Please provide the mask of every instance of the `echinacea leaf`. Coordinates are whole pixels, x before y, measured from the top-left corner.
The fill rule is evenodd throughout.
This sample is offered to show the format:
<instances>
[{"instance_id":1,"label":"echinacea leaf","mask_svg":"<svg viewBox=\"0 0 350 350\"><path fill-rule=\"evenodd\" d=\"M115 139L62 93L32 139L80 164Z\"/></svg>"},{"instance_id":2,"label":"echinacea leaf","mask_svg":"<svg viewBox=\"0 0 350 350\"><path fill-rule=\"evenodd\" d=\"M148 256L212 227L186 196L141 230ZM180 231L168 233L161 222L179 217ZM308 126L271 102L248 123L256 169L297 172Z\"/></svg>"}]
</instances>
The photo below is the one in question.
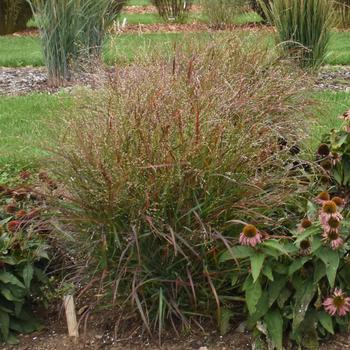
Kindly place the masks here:
<instances>
[{"instance_id":1,"label":"echinacea leaf","mask_svg":"<svg viewBox=\"0 0 350 350\"><path fill-rule=\"evenodd\" d=\"M0 329L4 339L6 341L9 335L9 320L10 322L9 314L1 310L0 311Z\"/></svg>"},{"instance_id":2,"label":"echinacea leaf","mask_svg":"<svg viewBox=\"0 0 350 350\"><path fill-rule=\"evenodd\" d=\"M259 281L253 282L253 280L252 276L249 276L244 284L245 295L246 303L248 310L250 314L254 314L256 311L256 307L262 294L262 289L260 284Z\"/></svg>"},{"instance_id":3,"label":"echinacea leaf","mask_svg":"<svg viewBox=\"0 0 350 350\"><path fill-rule=\"evenodd\" d=\"M246 246L235 246L233 247L232 247L221 255L220 258L220 262L224 262L228 260L240 259L249 257L255 253L254 249L250 247Z\"/></svg>"},{"instance_id":4,"label":"echinacea leaf","mask_svg":"<svg viewBox=\"0 0 350 350\"><path fill-rule=\"evenodd\" d=\"M337 272L339 265L339 255L338 251L333 250L330 248L323 247L316 252L316 255L322 260L326 267L326 274L331 288L333 288L335 283L335 280Z\"/></svg>"},{"instance_id":5,"label":"echinacea leaf","mask_svg":"<svg viewBox=\"0 0 350 350\"><path fill-rule=\"evenodd\" d=\"M317 317L322 326L326 329L329 333L334 334L333 322L332 318L329 314L324 311L319 311L317 315Z\"/></svg>"},{"instance_id":6,"label":"echinacea leaf","mask_svg":"<svg viewBox=\"0 0 350 350\"><path fill-rule=\"evenodd\" d=\"M13 275L5 271L1 271L0 274L0 281L6 284L12 284L22 288L26 288L25 287L22 282L21 282Z\"/></svg>"},{"instance_id":7,"label":"echinacea leaf","mask_svg":"<svg viewBox=\"0 0 350 350\"><path fill-rule=\"evenodd\" d=\"M253 278L253 282L255 283L259 277L263 266L264 261L266 256L264 254L260 253L256 253L250 257L251 265L251 270Z\"/></svg>"},{"instance_id":8,"label":"echinacea leaf","mask_svg":"<svg viewBox=\"0 0 350 350\"><path fill-rule=\"evenodd\" d=\"M268 334L273 343L274 347L278 350L282 350L283 348L283 319L279 310L277 309L273 309L275 310L269 310L266 314L264 318L267 328Z\"/></svg>"}]
</instances>

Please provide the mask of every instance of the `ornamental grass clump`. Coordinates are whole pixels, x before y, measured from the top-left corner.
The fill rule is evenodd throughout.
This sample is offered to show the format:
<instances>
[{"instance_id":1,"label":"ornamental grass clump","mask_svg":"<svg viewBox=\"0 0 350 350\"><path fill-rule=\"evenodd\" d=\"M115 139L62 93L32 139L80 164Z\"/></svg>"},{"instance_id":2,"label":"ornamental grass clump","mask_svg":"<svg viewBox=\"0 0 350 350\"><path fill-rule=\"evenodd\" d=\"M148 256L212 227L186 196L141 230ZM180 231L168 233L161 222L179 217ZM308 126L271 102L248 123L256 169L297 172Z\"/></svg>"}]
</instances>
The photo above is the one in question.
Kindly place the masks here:
<instances>
[{"instance_id":1,"label":"ornamental grass clump","mask_svg":"<svg viewBox=\"0 0 350 350\"><path fill-rule=\"evenodd\" d=\"M185 20L192 5L193 0L151 0L152 4L156 7L160 16L166 21L181 21Z\"/></svg>"},{"instance_id":2,"label":"ornamental grass clump","mask_svg":"<svg viewBox=\"0 0 350 350\"><path fill-rule=\"evenodd\" d=\"M125 2L124 0L53 0L49 1L43 0L30 0L36 20L40 30L45 62L48 70L49 82L53 85L60 85L71 78L73 69L80 69L88 67L92 67L93 63L101 60L101 49L106 30L111 24Z\"/></svg>"},{"instance_id":3,"label":"ornamental grass clump","mask_svg":"<svg viewBox=\"0 0 350 350\"><path fill-rule=\"evenodd\" d=\"M25 0L0 0L0 35L5 35L13 33L22 30L26 29L27 23L32 16L33 15L29 3Z\"/></svg>"},{"instance_id":4,"label":"ornamental grass clump","mask_svg":"<svg viewBox=\"0 0 350 350\"><path fill-rule=\"evenodd\" d=\"M293 58L303 67L317 68L324 61L330 36L330 31L334 22L334 11L333 2L328 0L275 0L270 3L271 9L267 8L263 1L259 0L261 5L271 21L275 26L277 31L277 42L287 56Z\"/></svg>"},{"instance_id":5,"label":"ornamental grass clump","mask_svg":"<svg viewBox=\"0 0 350 350\"><path fill-rule=\"evenodd\" d=\"M236 16L244 11L246 7L246 0L202 0L201 4L203 8L203 11L206 16L210 26L217 29L223 28L227 25L229 25L233 23Z\"/></svg>"},{"instance_id":6,"label":"ornamental grass clump","mask_svg":"<svg viewBox=\"0 0 350 350\"><path fill-rule=\"evenodd\" d=\"M335 11L337 22L338 27L346 29L350 27L350 0L336 0L338 1L334 1Z\"/></svg>"},{"instance_id":7,"label":"ornamental grass clump","mask_svg":"<svg viewBox=\"0 0 350 350\"><path fill-rule=\"evenodd\" d=\"M171 326L176 330L193 325L192 321L205 318L216 322L224 333L230 317L244 317L240 287L243 277L249 274L246 264L239 266L233 263L220 267L219 256L229 247L241 243L253 246L262 242L264 229L281 228L282 220L277 225L272 218L279 214L286 218L288 197L294 192L299 181L305 181L305 176L299 177L300 171L289 171L295 155L291 154L290 147L303 140L309 101L305 91L308 81L302 73L282 64L265 50L236 37L226 37L201 47L178 48L170 57L151 57L117 72L112 82L104 91L78 95L77 108L56 125L53 170L58 180L65 186L67 195L60 207L62 218L60 229L69 239L65 245L77 263L75 281L92 286L94 281L100 283L99 298L90 301L116 308L122 319L129 316L143 325L149 333L161 335L164 329ZM259 232L253 227L242 231L239 223L244 221L259 225ZM297 191L302 196L303 186Z\"/></svg>"}]
</instances>

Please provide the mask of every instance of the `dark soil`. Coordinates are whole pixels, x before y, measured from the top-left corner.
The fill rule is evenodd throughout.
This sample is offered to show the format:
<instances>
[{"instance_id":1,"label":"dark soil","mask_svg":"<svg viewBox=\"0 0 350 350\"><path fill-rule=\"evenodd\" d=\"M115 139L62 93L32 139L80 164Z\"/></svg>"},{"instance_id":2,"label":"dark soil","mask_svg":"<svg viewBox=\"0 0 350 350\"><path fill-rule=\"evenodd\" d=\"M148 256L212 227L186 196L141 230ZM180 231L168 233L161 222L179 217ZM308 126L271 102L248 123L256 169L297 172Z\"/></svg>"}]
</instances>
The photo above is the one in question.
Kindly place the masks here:
<instances>
[{"instance_id":1,"label":"dark soil","mask_svg":"<svg viewBox=\"0 0 350 350\"><path fill-rule=\"evenodd\" d=\"M162 345L159 347L157 340L152 341L138 332L139 328L136 328L129 336L115 337L112 332L102 328L99 321L93 318L90 318L86 332L81 328L79 340L75 341L67 336L67 332L63 320L59 321L51 320L43 331L34 333L30 335L24 335L20 336L20 344L15 346L4 346L0 349L7 350L92 350L102 349L107 350L122 350L126 349L135 350L154 350L158 349L167 350L226 350L230 349L245 350L251 349L251 341L250 336L246 333L234 331L226 337L221 337L216 330L208 334L198 334L191 336L169 336L164 340Z\"/></svg>"}]
</instances>

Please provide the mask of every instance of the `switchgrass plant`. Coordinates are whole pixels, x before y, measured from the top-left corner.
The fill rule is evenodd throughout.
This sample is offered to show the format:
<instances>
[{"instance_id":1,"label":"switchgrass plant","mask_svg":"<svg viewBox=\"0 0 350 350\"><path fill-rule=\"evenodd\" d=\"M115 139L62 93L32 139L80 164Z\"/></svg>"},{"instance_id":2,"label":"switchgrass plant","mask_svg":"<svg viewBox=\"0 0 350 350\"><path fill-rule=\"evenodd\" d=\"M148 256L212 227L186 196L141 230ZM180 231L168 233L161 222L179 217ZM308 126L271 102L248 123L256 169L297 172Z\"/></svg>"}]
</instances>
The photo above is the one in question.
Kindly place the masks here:
<instances>
[{"instance_id":1,"label":"switchgrass plant","mask_svg":"<svg viewBox=\"0 0 350 350\"><path fill-rule=\"evenodd\" d=\"M339 0L334 2L336 14L337 18L336 17L336 22L339 28L341 28L346 29L350 27L350 1L348 0Z\"/></svg>"},{"instance_id":2,"label":"switchgrass plant","mask_svg":"<svg viewBox=\"0 0 350 350\"><path fill-rule=\"evenodd\" d=\"M101 49L106 27L110 25L117 14L116 12L120 9L125 0L103 0L99 1L89 0L54 0L50 1L40 0L32 0L31 3L41 34L45 62L48 69L49 77L49 81L54 85L60 85L66 80L70 79L72 67L79 67L90 65L92 61L100 59Z\"/></svg>"},{"instance_id":3,"label":"switchgrass plant","mask_svg":"<svg viewBox=\"0 0 350 350\"><path fill-rule=\"evenodd\" d=\"M215 28L221 28L233 23L234 19L237 15L242 13L245 9L246 1L244 0L202 0L201 3L204 13L206 16L210 25Z\"/></svg>"},{"instance_id":4,"label":"switchgrass plant","mask_svg":"<svg viewBox=\"0 0 350 350\"><path fill-rule=\"evenodd\" d=\"M164 20L169 21L184 21L187 16L192 4L193 0L151 0L152 4L157 8L159 14Z\"/></svg>"},{"instance_id":5,"label":"switchgrass plant","mask_svg":"<svg viewBox=\"0 0 350 350\"><path fill-rule=\"evenodd\" d=\"M271 3L274 0L262 0L264 5L261 5L261 0L249 0L249 4L252 10L254 11L262 18L263 22L266 22L268 19L268 15L267 17L265 6L269 9L270 9Z\"/></svg>"},{"instance_id":6,"label":"switchgrass plant","mask_svg":"<svg viewBox=\"0 0 350 350\"><path fill-rule=\"evenodd\" d=\"M24 30L28 21L32 16L32 12L30 6L26 0L0 0L0 35L4 35L12 33L20 30Z\"/></svg>"},{"instance_id":7,"label":"switchgrass plant","mask_svg":"<svg viewBox=\"0 0 350 350\"><path fill-rule=\"evenodd\" d=\"M302 67L306 67L317 68L324 61L330 36L330 32L334 19L333 2L328 0L274 0L271 4L271 10L267 8L266 4L261 0L259 0L261 5L271 21L275 26L277 31L277 41L280 46L287 55L297 60Z\"/></svg>"},{"instance_id":8,"label":"switchgrass plant","mask_svg":"<svg viewBox=\"0 0 350 350\"><path fill-rule=\"evenodd\" d=\"M285 218L296 214L295 207L290 213L286 200L306 177L299 178L299 172L292 163L296 157L289 149L303 139L309 100L305 91L308 79L299 71L294 71L252 41L226 36L209 43L179 47L169 56L162 55L143 59L117 73L103 92L79 95L76 108L52 128L57 145L53 149L52 171L66 189L66 200L59 203L62 216L58 230L70 239L64 244L78 265L75 281L90 286L99 285L98 299L91 299L92 305L101 304L111 310L115 309L122 320L132 317L150 333L161 335L165 328L173 326L176 331L193 325L192 321L207 318L215 321L224 333L231 317L243 317L243 300L232 277L234 272L246 276L250 271L233 263L223 269L219 265L219 256L226 248L237 244L239 233L237 222L250 221L279 232L287 222L280 218L277 224L273 222L272 217ZM298 194L302 197L303 187L298 187Z\"/></svg>"}]
</instances>

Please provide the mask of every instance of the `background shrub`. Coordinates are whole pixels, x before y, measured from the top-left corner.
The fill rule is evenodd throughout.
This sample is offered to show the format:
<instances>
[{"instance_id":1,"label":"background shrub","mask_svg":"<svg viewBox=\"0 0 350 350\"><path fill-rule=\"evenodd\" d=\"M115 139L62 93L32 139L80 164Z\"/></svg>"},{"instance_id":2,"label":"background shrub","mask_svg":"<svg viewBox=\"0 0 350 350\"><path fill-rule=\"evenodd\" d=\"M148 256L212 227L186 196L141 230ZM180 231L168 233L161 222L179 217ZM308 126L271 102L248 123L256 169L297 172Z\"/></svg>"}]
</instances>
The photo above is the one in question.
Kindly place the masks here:
<instances>
[{"instance_id":1,"label":"background shrub","mask_svg":"<svg viewBox=\"0 0 350 350\"><path fill-rule=\"evenodd\" d=\"M326 0L275 0L270 11L261 3L266 13L269 14L270 20L276 26L277 32L277 41L281 46L286 54L295 59L304 67L317 67L323 62L330 36L330 30L332 26L334 18L333 13L333 2Z\"/></svg>"},{"instance_id":2,"label":"background shrub","mask_svg":"<svg viewBox=\"0 0 350 350\"><path fill-rule=\"evenodd\" d=\"M56 160L52 167L57 177L66 187L70 200L61 207L63 218L73 224L62 228L72 239L65 245L76 258L79 266L84 266L79 278L83 284L95 274L102 275L101 302L125 309L119 314L125 316L129 312L138 320L143 321L148 332L161 332L165 326L188 326L196 314L215 319L224 331L231 314L239 315L243 306L236 294L238 280L232 281L233 273L241 270L239 266L232 264L224 270L219 267L219 255L227 246L236 245L239 233L238 222L249 220L278 231L286 222L272 223L271 218L280 214L284 218L288 209L285 201L299 181L288 165L292 156L288 148L303 138L303 121L307 100L303 91L306 85L299 72L293 72L255 45L244 45L237 37L216 41L204 48L178 49L171 59L155 58L134 65L117 74L114 81L105 92L91 96L79 95L79 108L67 117L53 137L60 140L55 148Z\"/></svg>"},{"instance_id":3,"label":"background shrub","mask_svg":"<svg viewBox=\"0 0 350 350\"><path fill-rule=\"evenodd\" d=\"M216 28L221 28L228 24L233 23L234 17L238 14L242 12L246 4L246 0L202 0L201 4L203 8L204 13L207 17L210 25Z\"/></svg>"},{"instance_id":4,"label":"background shrub","mask_svg":"<svg viewBox=\"0 0 350 350\"><path fill-rule=\"evenodd\" d=\"M192 0L151 0L153 5L156 6L160 16L167 21L179 21L183 20L187 15L190 8L192 4Z\"/></svg>"},{"instance_id":5,"label":"background shrub","mask_svg":"<svg viewBox=\"0 0 350 350\"><path fill-rule=\"evenodd\" d=\"M25 0L0 0L0 35L4 35L12 33L17 31L24 30L28 21L32 16L32 12L29 3Z\"/></svg>"},{"instance_id":6,"label":"background shrub","mask_svg":"<svg viewBox=\"0 0 350 350\"><path fill-rule=\"evenodd\" d=\"M72 68L76 68L91 67L93 61L100 60L101 48L106 28L108 27L121 9L125 1L123 0L103 0L99 1L89 0L54 0L50 1L42 0L32 0L32 4L37 22L40 28L45 60L49 75L49 81L54 85L60 85L66 80L70 79Z\"/></svg>"}]
</instances>

